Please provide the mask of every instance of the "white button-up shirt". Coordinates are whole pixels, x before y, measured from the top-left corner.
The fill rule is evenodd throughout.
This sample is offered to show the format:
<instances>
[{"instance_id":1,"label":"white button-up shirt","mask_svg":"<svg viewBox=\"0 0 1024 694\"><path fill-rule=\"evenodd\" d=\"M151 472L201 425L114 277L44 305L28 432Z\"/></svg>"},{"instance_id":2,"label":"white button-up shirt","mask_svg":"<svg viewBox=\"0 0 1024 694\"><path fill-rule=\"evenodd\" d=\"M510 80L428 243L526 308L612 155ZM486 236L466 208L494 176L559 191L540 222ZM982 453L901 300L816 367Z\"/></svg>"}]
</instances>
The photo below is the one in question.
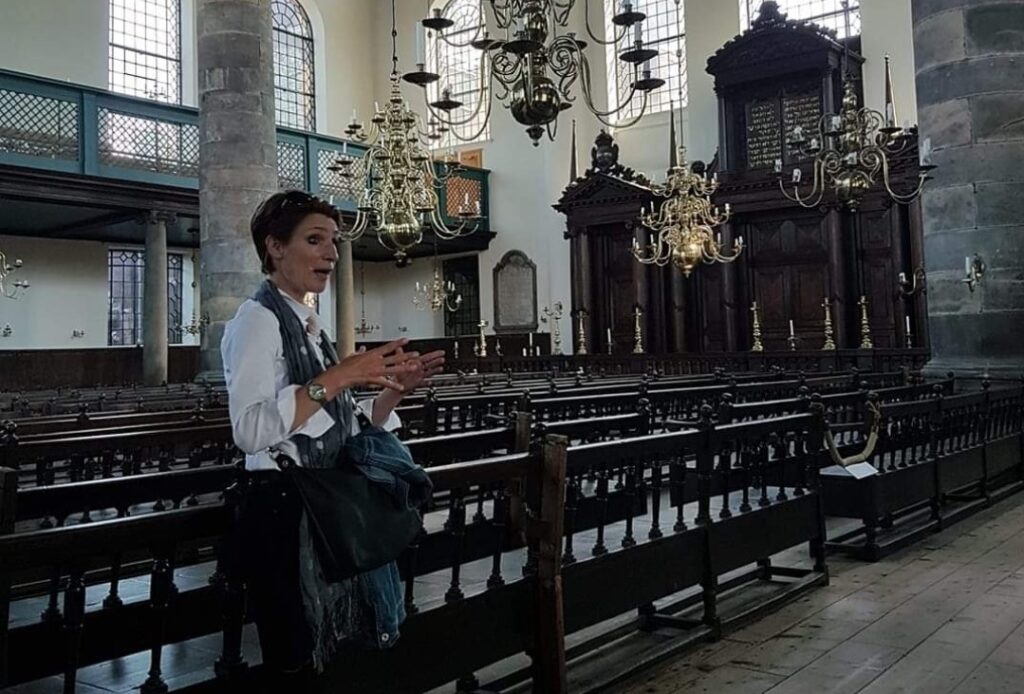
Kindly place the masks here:
<instances>
[{"instance_id":1,"label":"white button-up shirt","mask_svg":"<svg viewBox=\"0 0 1024 694\"><path fill-rule=\"evenodd\" d=\"M229 412L235 444L246 453L246 470L275 470L279 468L271 456L271 449L298 461L298 449L292 437L303 435L313 438L320 437L336 424L326 409L320 408L299 427L292 429L296 406L296 391L303 386L290 384L277 317L269 309L251 299L244 302L226 326L221 345L221 350L229 399ZM281 292L283 296L302 324L315 328L317 334L307 333L307 345L322 365L324 361L319 342L319 321L314 310ZM401 426L400 418L392 411L382 428L393 430ZM367 399L355 404L372 420L373 399ZM352 436L361 430L354 409L348 430ZM339 397L352 398L347 389Z\"/></svg>"}]
</instances>

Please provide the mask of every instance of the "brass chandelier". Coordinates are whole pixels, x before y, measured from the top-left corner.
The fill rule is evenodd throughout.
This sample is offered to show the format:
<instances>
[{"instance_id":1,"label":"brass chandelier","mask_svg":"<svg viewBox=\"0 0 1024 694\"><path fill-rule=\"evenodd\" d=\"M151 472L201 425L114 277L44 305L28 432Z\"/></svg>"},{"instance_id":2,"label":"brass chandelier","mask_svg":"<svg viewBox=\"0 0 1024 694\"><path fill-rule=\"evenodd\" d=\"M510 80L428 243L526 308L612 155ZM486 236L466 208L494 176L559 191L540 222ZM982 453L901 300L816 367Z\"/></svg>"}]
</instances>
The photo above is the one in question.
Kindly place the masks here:
<instances>
[{"instance_id":1,"label":"brass chandelier","mask_svg":"<svg viewBox=\"0 0 1024 694\"><path fill-rule=\"evenodd\" d=\"M481 219L479 201L471 209L467 195L457 212L458 224L450 228L441 216L438 193L460 170L459 164L450 158L440 165L443 171L436 173L430 151L424 144L427 134L421 126L421 119L407 104L400 93L394 1L392 0L393 65L390 96L383 110L376 105L369 134L354 117L345 132L352 138L370 143L363 157L365 168L365 187L358 198L356 219L353 224L340 230L341 238L351 242L361 237L369 227L374 229L381 244L393 253L399 263L404 265L409 250L423 240L424 229L429 226L439 238L448 240L474 233ZM334 165L343 177L351 177L352 159L344 155Z\"/></svg>"},{"instance_id":2,"label":"brass chandelier","mask_svg":"<svg viewBox=\"0 0 1024 694\"><path fill-rule=\"evenodd\" d=\"M462 300L461 294L456 292L454 283L450 280L444 281L441 276L438 259L435 254L432 281L425 283L415 282L415 292L412 302L417 309L422 311L428 309L435 313L444 310L455 312L461 306Z\"/></svg>"},{"instance_id":3,"label":"brass chandelier","mask_svg":"<svg viewBox=\"0 0 1024 694\"><path fill-rule=\"evenodd\" d=\"M891 200L901 204L909 204L920 195L932 169L930 161L930 139L922 143L918 182L909 193L898 193L892 186L890 160L906 151L912 142L911 131L898 125L889 58L885 55L885 114L866 107L859 108L853 80L847 69L844 79L842 103L839 114L824 114L819 120L815 134L804 133L799 125L788 136L788 145L804 156L813 157L811 189L805 193L800 191L801 169L795 167L792 177L792 195L787 190L782 175L782 159L775 160L775 169L779 176L779 186L785 198L806 208L819 207L828 189L832 189L839 204L851 210L857 209L866 193L880 181ZM848 37L850 33L848 11L846 17ZM844 63L849 61L847 45ZM848 2L843 0L843 7L848 10Z\"/></svg>"},{"instance_id":4,"label":"brass chandelier","mask_svg":"<svg viewBox=\"0 0 1024 694\"><path fill-rule=\"evenodd\" d=\"M364 337L375 331L380 330L380 326L375 324L371 324L367 321L365 313L365 263L360 263L360 291L361 313L360 322L354 329L355 334Z\"/></svg>"},{"instance_id":5,"label":"brass chandelier","mask_svg":"<svg viewBox=\"0 0 1024 694\"><path fill-rule=\"evenodd\" d=\"M644 45L641 27L646 15L636 10L631 0L622 3L621 10L611 18L615 33L607 41L594 33L590 21L590 0L490 0L487 4L502 38L493 38L481 25L462 44L449 39L444 32L456 23L436 8L433 15L421 21L422 26L432 32L434 40L456 48L471 47L479 51L480 79L477 102L472 105L467 116L459 117L452 112L464 105L445 86L431 98L427 87L438 82L442 76L426 69L424 54L417 57L417 69L403 76L406 81L424 87L431 122L439 131L450 131L458 140L471 141L478 139L486 127L491 114L491 96L495 95L524 128L536 147L545 133L553 140L557 130L557 118L561 111L571 108L577 98L572 92L572 86L579 82L584 104L604 125L625 128L634 124L647 112L648 93L666 82L651 75L650 62L659 52ZM586 29L591 39L601 46L614 46L619 60L631 65L633 80L622 102L604 110L595 105L590 63L584 51L587 44L566 30L573 10L579 3L584 6ZM627 108L638 93L642 96L640 108L634 116L612 124L608 119ZM458 129L473 122L483 110L484 116L477 131L464 135Z\"/></svg>"},{"instance_id":6,"label":"brass chandelier","mask_svg":"<svg viewBox=\"0 0 1024 694\"><path fill-rule=\"evenodd\" d=\"M11 275L23 266L23 261L20 259L14 259L13 264L8 262L5 254L0 250L0 295L10 299L17 299L23 291L29 288L29 283L24 280L17 280L11 281Z\"/></svg>"},{"instance_id":7,"label":"brass chandelier","mask_svg":"<svg viewBox=\"0 0 1024 694\"><path fill-rule=\"evenodd\" d=\"M650 185L653 195L666 199L658 209L652 201L649 211L641 207L639 218L642 225L652 231L651 240L643 244L635 237L633 241L632 253L640 263L661 266L671 263L688 278L698 263L734 262L743 250L743 237L736 238L731 251L723 250L720 234L717 238L712 229L727 222L732 215L728 202L723 211L712 205L710 198L719 188L717 174L710 177L690 170L684 146L676 147L675 126L674 120L670 120L670 164L666 182L661 185Z\"/></svg>"}]
</instances>

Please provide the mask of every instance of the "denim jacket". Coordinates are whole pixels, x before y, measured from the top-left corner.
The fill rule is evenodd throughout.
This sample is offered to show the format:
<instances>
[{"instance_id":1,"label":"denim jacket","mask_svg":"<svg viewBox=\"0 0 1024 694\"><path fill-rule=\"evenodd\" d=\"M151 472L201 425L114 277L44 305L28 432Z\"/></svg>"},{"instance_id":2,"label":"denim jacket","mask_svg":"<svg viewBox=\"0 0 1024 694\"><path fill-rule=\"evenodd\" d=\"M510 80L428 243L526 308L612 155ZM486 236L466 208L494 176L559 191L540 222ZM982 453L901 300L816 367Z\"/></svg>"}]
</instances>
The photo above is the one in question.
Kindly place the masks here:
<instances>
[{"instance_id":1,"label":"denim jacket","mask_svg":"<svg viewBox=\"0 0 1024 694\"><path fill-rule=\"evenodd\" d=\"M423 468L415 464L408 449L394 434L376 426L365 426L360 434L348 440L345 447L346 456L351 463L370 480L387 490L397 504L409 508L419 508L432 494L432 483ZM399 626L406 617L403 592L397 563L393 562L359 576L359 589L365 602L374 609L375 642L370 644L382 649L392 647L399 636ZM369 640L369 633L363 636Z\"/></svg>"}]
</instances>

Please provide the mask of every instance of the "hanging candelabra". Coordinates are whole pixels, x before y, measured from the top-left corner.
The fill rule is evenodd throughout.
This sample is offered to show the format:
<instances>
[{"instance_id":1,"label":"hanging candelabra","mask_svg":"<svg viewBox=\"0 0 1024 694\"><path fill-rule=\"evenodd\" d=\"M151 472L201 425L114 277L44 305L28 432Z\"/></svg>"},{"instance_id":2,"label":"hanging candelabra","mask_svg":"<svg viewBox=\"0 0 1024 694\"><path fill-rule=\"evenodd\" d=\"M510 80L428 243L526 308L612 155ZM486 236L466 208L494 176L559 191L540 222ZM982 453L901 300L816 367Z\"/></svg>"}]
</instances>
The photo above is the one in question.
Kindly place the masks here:
<instances>
[{"instance_id":1,"label":"hanging candelabra","mask_svg":"<svg viewBox=\"0 0 1024 694\"><path fill-rule=\"evenodd\" d=\"M684 146L676 147L675 121L670 122L670 164L666 183L649 187L655 197L666 198L657 209L653 200L648 211L641 206L639 218L641 224L652 231L650 242L642 243L634 237L632 252L638 262L663 266L671 263L688 277L698 263L734 262L743 250L743 237L737 237L731 250L724 250L720 235L716 236L712 229L727 222L731 216L730 204L726 203L724 211L712 205L710 198L719 187L717 173L709 178L704 172L697 173L689 169Z\"/></svg>"},{"instance_id":2,"label":"hanging candelabra","mask_svg":"<svg viewBox=\"0 0 1024 694\"><path fill-rule=\"evenodd\" d=\"M390 97L382 110L376 103L368 134L355 116L346 129L346 135L370 143L364 155L365 186L359 195L355 223L340 230L341 239L352 241L360 238L368 228L377 232L379 242L392 253L400 264L405 262L409 250L422 241L425 228L430 228L440 238L448 240L471 234L478 228L482 218L479 200L471 204L467 193L456 214L458 224L448 226L441 214L439 192L462 169L450 158L440 165L441 172L435 171L433 159L425 142L428 136L419 115L412 110L401 95L398 68L395 4L392 0L392 39L393 47ZM345 149L333 168L343 177L352 178L352 162Z\"/></svg>"},{"instance_id":3,"label":"hanging candelabra","mask_svg":"<svg viewBox=\"0 0 1024 694\"><path fill-rule=\"evenodd\" d=\"M368 323L365 313L365 263L360 263L360 291L361 313L360 322L354 329L355 334L364 337L376 331L380 330L380 326Z\"/></svg>"},{"instance_id":4,"label":"hanging candelabra","mask_svg":"<svg viewBox=\"0 0 1024 694\"><path fill-rule=\"evenodd\" d=\"M415 282L415 294L412 301L417 310L425 310L430 309L433 313L444 310L455 312L461 306L462 300L461 294L456 292L454 283L450 280L444 281L441 276L439 264L435 255L432 281L425 283Z\"/></svg>"},{"instance_id":5,"label":"hanging candelabra","mask_svg":"<svg viewBox=\"0 0 1024 694\"><path fill-rule=\"evenodd\" d=\"M782 177L782 159L776 159L775 167L781 191L786 198L806 208L819 207L829 189L833 190L837 203L851 210L857 209L868 190L880 182L891 199L897 203L908 204L919 196L932 168L930 140L926 138L921 145L918 181L912 190L903 194L894 190L891 172L891 160L906 151L913 140L911 131L898 125L889 55L885 59L885 114L866 107L859 107L853 79L847 71L844 77L842 102L839 114L825 114L819 119L815 133L806 133L797 125L788 136L788 147L806 157L813 157L811 190L801 192L802 171L795 167L792 177L792 194L788 191ZM849 11L846 11L847 35L849 35ZM848 63L848 46L843 63ZM848 10L848 2L843 0L844 10Z\"/></svg>"},{"instance_id":6,"label":"hanging candelabra","mask_svg":"<svg viewBox=\"0 0 1024 694\"><path fill-rule=\"evenodd\" d=\"M11 276L23 266L23 261L20 259L14 259L13 263L8 262L6 255L0 250L0 295L10 299L16 299L30 286L28 282L24 280L12 280Z\"/></svg>"},{"instance_id":7,"label":"hanging candelabra","mask_svg":"<svg viewBox=\"0 0 1024 694\"><path fill-rule=\"evenodd\" d=\"M524 128L536 147L545 133L554 140L559 114L577 102L571 87L578 83L585 106L605 125L623 128L633 125L647 112L649 92L664 85L665 81L651 74L650 63L659 52L644 43L642 26L646 15L638 11L631 0L623 1L618 12L611 19L612 33L608 40L598 35L591 26L590 10L591 0L491 0L486 4L490 9L500 38L492 38L482 20L476 28L458 27L454 33L462 35L460 40L447 34L457 23L438 9L418 26L416 70L403 76L406 81L423 87L431 121L460 140L476 141L484 131L491 114L492 98L497 98ZM626 64L631 74L630 88L620 102L602 110L595 102L590 62L585 52L586 44L568 29L574 7L583 5L585 27L591 39L601 47L613 47L618 60ZM478 53L476 102L457 114L462 105L439 74L426 68L426 31L432 41L459 49L474 48ZM612 123L610 119L634 105L633 116ZM473 132L459 132L469 125ZM638 107L633 97L640 96Z\"/></svg>"}]
</instances>

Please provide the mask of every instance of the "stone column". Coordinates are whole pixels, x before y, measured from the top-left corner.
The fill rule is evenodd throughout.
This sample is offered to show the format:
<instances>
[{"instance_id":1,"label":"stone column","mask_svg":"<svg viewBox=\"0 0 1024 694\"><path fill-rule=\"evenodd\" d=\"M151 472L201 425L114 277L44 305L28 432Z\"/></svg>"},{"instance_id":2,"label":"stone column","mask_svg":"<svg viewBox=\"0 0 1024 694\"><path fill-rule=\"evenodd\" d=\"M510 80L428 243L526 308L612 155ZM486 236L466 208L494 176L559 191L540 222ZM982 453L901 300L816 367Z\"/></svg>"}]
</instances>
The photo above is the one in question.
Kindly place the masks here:
<instances>
[{"instance_id":1,"label":"stone column","mask_svg":"<svg viewBox=\"0 0 1024 694\"><path fill-rule=\"evenodd\" d=\"M143 294L143 382L146 386L160 385L168 380L168 363L167 224L171 217L158 213L150 213L146 218Z\"/></svg>"},{"instance_id":2,"label":"stone column","mask_svg":"<svg viewBox=\"0 0 1024 694\"><path fill-rule=\"evenodd\" d=\"M1024 217L1020 202L1024 194L1024 30L1024 0L912 0L917 96L922 141L930 137L936 169L923 197L924 258L928 275L929 326L933 356L928 369L969 374L985 371L1009 375L1024 372L1024 343L1012 327L1024 320ZM972 294L963 282L965 257L979 253L989 268L982 284Z\"/></svg>"},{"instance_id":3,"label":"stone column","mask_svg":"<svg viewBox=\"0 0 1024 694\"><path fill-rule=\"evenodd\" d=\"M355 351L355 339L354 274L353 269L352 246L351 242L343 241L338 244L339 257L336 265L334 279L335 320L336 340L339 356L343 357Z\"/></svg>"},{"instance_id":4,"label":"stone column","mask_svg":"<svg viewBox=\"0 0 1024 694\"><path fill-rule=\"evenodd\" d=\"M211 319L203 334L200 355L200 377L215 381L224 377L219 349L225 322L232 317L240 304L255 291L262 278L248 223L257 205L278 189L272 58L272 26L269 0L199 0L197 16L200 152L201 306Z\"/></svg>"}]
</instances>

